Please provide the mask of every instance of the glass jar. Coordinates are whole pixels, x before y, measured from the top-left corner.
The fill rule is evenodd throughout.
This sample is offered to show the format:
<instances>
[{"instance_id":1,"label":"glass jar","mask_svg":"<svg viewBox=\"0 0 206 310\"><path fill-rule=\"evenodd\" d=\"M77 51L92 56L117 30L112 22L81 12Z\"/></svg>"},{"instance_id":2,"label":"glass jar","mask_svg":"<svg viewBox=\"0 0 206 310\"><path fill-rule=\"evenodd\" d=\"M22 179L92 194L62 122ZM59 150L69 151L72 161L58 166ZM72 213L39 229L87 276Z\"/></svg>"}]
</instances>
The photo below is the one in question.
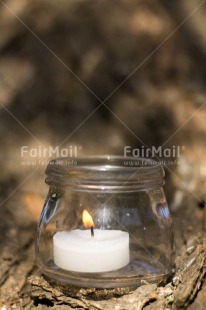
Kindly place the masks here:
<instances>
[{"instance_id":1,"label":"glass jar","mask_svg":"<svg viewBox=\"0 0 206 310\"><path fill-rule=\"evenodd\" d=\"M144 280L150 283L165 283L173 270L174 248L171 218L163 189L163 183L164 171L161 165L149 159L111 156L101 156L99 157L69 158L61 158L51 161L46 170L46 183L50 186L48 195L39 220L36 243L36 253L37 263L43 274L63 283L86 287L94 287L105 288L131 286L138 286Z\"/></svg>"}]
</instances>

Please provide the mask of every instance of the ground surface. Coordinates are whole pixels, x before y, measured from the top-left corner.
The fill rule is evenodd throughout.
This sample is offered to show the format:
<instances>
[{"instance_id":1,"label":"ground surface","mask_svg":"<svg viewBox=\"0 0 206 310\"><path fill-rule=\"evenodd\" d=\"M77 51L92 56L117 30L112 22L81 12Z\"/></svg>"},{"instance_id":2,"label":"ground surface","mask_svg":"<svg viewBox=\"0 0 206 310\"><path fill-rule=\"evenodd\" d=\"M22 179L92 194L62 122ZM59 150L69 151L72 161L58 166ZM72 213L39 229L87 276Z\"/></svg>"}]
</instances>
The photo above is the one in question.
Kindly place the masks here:
<instances>
[{"instance_id":1,"label":"ground surface","mask_svg":"<svg viewBox=\"0 0 206 310\"><path fill-rule=\"evenodd\" d=\"M1 309L126 309L206 309L205 296L206 247L205 212L197 206L205 199L206 173L205 145L206 123L206 98L205 85L206 69L205 4L199 0L167 1L129 1L89 0L52 1L0 0L0 160L1 164L0 185L1 211L0 234L0 303ZM99 291L70 288L67 292L61 292L61 288L50 286L34 265L34 243L36 226L48 188L44 183L46 163L51 157L34 154L29 151L58 146L69 149L77 145L79 154L123 154L126 145L136 148L157 146L172 147L179 144L182 153L176 158L159 158L166 161L166 192L173 217L176 246L176 260L177 270L174 278L165 288L146 284L133 291ZM27 151L22 153L23 145Z\"/></svg>"}]
</instances>

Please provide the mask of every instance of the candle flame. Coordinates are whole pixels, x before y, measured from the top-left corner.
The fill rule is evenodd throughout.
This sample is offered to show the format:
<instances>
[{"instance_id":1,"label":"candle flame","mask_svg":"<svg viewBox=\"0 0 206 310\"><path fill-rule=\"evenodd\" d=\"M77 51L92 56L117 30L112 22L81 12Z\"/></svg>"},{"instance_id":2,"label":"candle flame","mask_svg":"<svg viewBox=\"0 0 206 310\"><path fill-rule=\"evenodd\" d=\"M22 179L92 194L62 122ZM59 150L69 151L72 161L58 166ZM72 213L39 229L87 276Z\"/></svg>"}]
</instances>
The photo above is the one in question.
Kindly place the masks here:
<instances>
[{"instance_id":1,"label":"candle flame","mask_svg":"<svg viewBox=\"0 0 206 310\"><path fill-rule=\"evenodd\" d=\"M94 223L92 218L88 211L86 210L84 210L82 216L82 220L84 224L85 228L89 228L94 227Z\"/></svg>"}]
</instances>

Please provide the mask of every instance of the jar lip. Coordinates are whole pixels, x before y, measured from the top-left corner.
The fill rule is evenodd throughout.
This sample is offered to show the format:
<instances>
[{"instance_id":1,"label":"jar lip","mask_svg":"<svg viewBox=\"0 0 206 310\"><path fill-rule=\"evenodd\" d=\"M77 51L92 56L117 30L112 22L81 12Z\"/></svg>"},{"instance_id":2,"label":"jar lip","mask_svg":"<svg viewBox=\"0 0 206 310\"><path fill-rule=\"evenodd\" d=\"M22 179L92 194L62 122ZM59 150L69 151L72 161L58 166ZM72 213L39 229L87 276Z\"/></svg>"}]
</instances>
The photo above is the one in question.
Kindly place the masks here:
<instances>
[{"instance_id":1,"label":"jar lip","mask_svg":"<svg viewBox=\"0 0 206 310\"><path fill-rule=\"evenodd\" d=\"M65 168L70 168L70 170L73 166L76 170L78 168L84 170L96 170L101 171L107 169L111 169L115 170L122 169L136 170L138 166L139 167L143 168L145 171L152 168L154 169L158 169L161 167L161 163L156 161L149 158L135 157L128 157L112 155L96 155L98 156L93 156L71 157L61 157L50 161L46 170L47 172L49 167L53 167L57 168L59 166Z\"/></svg>"},{"instance_id":2,"label":"jar lip","mask_svg":"<svg viewBox=\"0 0 206 310\"><path fill-rule=\"evenodd\" d=\"M130 189L133 187L140 188L160 186L164 184L163 180L164 172L162 165L156 161L146 158L127 157L111 155L99 155L101 156L69 157L63 157L52 160L48 165L46 171L47 176L46 183L50 185L73 187L78 186L84 186L89 189L93 188L105 187L108 189L113 189L119 186L129 187Z\"/></svg>"}]
</instances>

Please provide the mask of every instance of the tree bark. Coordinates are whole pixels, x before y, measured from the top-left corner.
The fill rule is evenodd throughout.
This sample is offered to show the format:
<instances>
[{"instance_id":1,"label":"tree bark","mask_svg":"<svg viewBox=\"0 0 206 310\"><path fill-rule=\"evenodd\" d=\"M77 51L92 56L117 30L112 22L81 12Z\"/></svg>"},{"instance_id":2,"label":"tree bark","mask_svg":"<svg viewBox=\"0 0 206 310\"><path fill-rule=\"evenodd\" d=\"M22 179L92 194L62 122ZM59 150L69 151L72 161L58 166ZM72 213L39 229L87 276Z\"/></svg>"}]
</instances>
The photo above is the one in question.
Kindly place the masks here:
<instances>
[{"instance_id":1,"label":"tree bark","mask_svg":"<svg viewBox=\"0 0 206 310\"><path fill-rule=\"evenodd\" d=\"M204 284L204 279L206 271L206 239L202 233L194 232L188 236L185 246L185 240L181 240L181 236L185 236L185 232L181 232L177 233L176 238L178 247L176 261L176 270L175 275L167 285L158 287L157 285L145 283L140 287L136 288L125 288L105 289L66 287L48 280L41 275L41 271L35 267L34 256L34 247L35 225L31 226L32 224L27 213L22 208L21 215L17 207L12 209L6 208L4 212L6 220L1 226L1 231L5 233L1 241L4 245L0 259L0 283L1 287L0 296L0 305L6 309L57 309L64 310L73 309L110 310L117 309L121 310L125 309L129 310L172 309L188 309L192 310L196 307L205 304L204 298L206 290Z\"/></svg>"}]
</instances>

